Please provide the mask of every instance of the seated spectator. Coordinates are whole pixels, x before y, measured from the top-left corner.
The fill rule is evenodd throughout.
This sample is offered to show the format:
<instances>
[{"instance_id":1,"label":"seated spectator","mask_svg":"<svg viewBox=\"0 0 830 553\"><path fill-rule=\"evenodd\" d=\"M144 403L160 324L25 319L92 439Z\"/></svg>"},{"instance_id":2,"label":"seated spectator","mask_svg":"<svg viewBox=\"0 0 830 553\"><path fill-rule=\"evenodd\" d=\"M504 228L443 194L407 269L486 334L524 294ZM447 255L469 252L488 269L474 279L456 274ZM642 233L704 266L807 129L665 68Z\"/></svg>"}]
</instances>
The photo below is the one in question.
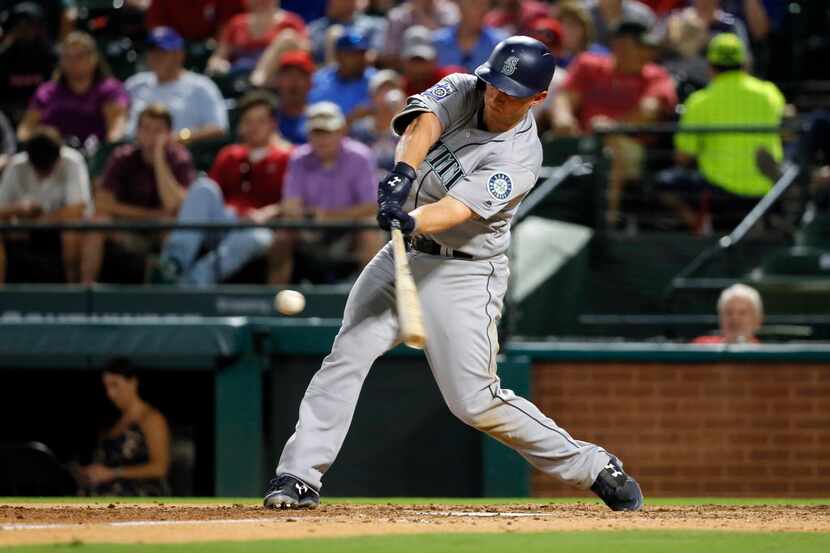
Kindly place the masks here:
<instances>
[{"instance_id":1,"label":"seated spectator","mask_svg":"<svg viewBox=\"0 0 830 553\"><path fill-rule=\"evenodd\" d=\"M431 31L457 24L459 19L458 6L451 0L407 0L391 10L387 17L388 21L382 49L379 55L379 65L399 70L403 69L402 61L400 57L401 52L404 48L403 38L408 29L415 27L423 27Z\"/></svg>"},{"instance_id":2,"label":"seated spectator","mask_svg":"<svg viewBox=\"0 0 830 553\"><path fill-rule=\"evenodd\" d=\"M688 0L641 0L641 2L651 8L657 17L662 18L675 9L679 9L685 6ZM774 2L778 0L771 0Z\"/></svg>"},{"instance_id":3,"label":"seated spectator","mask_svg":"<svg viewBox=\"0 0 830 553\"><path fill-rule=\"evenodd\" d=\"M355 30L349 30L336 40L336 64L318 69L313 77L311 90L309 94L309 103L314 103L326 101L335 103L345 115L353 117L365 114L369 101L369 81L376 71L369 63L367 52L369 48L369 38ZM354 113L359 107L361 112Z\"/></svg>"},{"instance_id":4,"label":"seated spectator","mask_svg":"<svg viewBox=\"0 0 830 553\"><path fill-rule=\"evenodd\" d=\"M747 60L746 65L748 69L752 67L752 58L749 37L744 24L733 15L720 9L720 0L692 0L689 6L671 13L666 19L663 25L663 47L666 54L663 64L682 81L687 82L691 91L696 90L706 85L710 77L706 56L706 48L712 38L721 33L732 33L738 36L743 44Z\"/></svg>"},{"instance_id":5,"label":"seated spectator","mask_svg":"<svg viewBox=\"0 0 830 553\"><path fill-rule=\"evenodd\" d=\"M652 28L657 22L654 12L642 2L637 0L586 0L586 6L592 18L596 42L603 46L610 46L614 29L623 21L636 19L645 22Z\"/></svg>"},{"instance_id":6,"label":"seated spectator","mask_svg":"<svg viewBox=\"0 0 830 553\"><path fill-rule=\"evenodd\" d=\"M437 62L438 53L432 42L432 33L426 27L416 26L410 28L404 33L403 42L403 48L401 55L403 62L403 87L407 96L418 94L428 89L445 77L453 73L466 71L465 67L455 66L440 67Z\"/></svg>"},{"instance_id":7,"label":"seated spectator","mask_svg":"<svg viewBox=\"0 0 830 553\"><path fill-rule=\"evenodd\" d=\"M499 0L495 3L496 7L488 12L485 19L485 24L491 27L496 28L508 35L527 35L535 20L550 16L550 7L544 3L536 0Z\"/></svg>"},{"instance_id":8,"label":"seated spectator","mask_svg":"<svg viewBox=\"0 0 830 553\"><path fill-rule=\"evenodd\" d=\"M305 124L305 114L308 104L308 98L312 85L312 76L316 69L309 53L301 50L283 53L274 81L274 87L279 97L279 107L277 113L280 134L292 144L302 144L306 143Z\"/></svg>"},{"instance_id":9,"label":"seated spectator","mask_svg":"<svg viewBox=\"0 0 830 553\"><path fill-rule=\"evenodd\" d=\"M643 124L662 120L674 111L677 100L674 84L668 73L662 68L648 61L652 53L653 36L649 34L649 22L631 18L620 23L612 37L612 56L583 53L569 67L568 74L552 105L552 122L555 133L567 135L580 135L603 129L618 123ZM620 222L620 210L623 187L626 182L638 180L641 176L644 149L641 142L625 135L612 134L605 137L605 144L611 154L611 168L609 179L607 220L614 225Z\"/></svg>"},{"instance_id":10,"label":"seated spectator","mask_svg":"<svg viewBox=\"0 0 830 553\"><path fill-rule=\"evenodd\" d=\"M605 54L609 53L608 49L595 41L595 31L593 21L589 12L581 2L567 1L560 4L558 17L562 27L562 48L559 66L567 69L572 60L582 53L587 52L598 54Z\"/></svg>"},{"instance_id":11,"label":"seated spectator","mask_svg":"<svg viewBox=\"0 0 830 553\"><path fill-rule=\"evenodd\" d=\"M87 494L97 496L121 496L138 497L171 495L167 479L171 461L171 440L170 431L166 418L162 413L141 398L139 386L139 378L134 368L127 359L119 358L108 363L103 372L102 381L108 398L121 413L117 422L100 436L93 457L93 463L79 469L79 479Z\"/></svg>"},{"instance_id":12,"label":"seated spectator","mask_svg":"<svg viewBox=\"0 0 830 553\"><path fill-rule=\"evenodd\" d=\"M4 114L0 111L0 175L4 170L11 156L15 153L17 148L15 134L13 129L9 121Z\"/></svg>"},{"instance_id":13,"label":"seated spectator","mask_svg":"<svg viewBox=\"0 0 830 553\"><path fill-rule=\"evenodd\" d=\"M252 71L265 51L273 42L289 37L304 37L306 33L304 21L298 16L281 8L279 0L246 0L247 12L236 15L223 28L216 51L210 59L207 66L209 72L221 74L231 71Z\"/></svg>"},{"instance_id":14,"label":"seated spectator","mask_svg":"<svg viewBox=\"0 0 830 553\"><path fill-rule=\"evenodd\" d=\"M69 34L61 45L59 67L51 81L44 83L38 88L18 129L18 138L22 141L28 140L34 128L42 124L59 129L65 140L80 147L86 146L90 138L96 142L119 142L125 134L129 99L121 82L109 76L108 70L102 64L94 39L87 33L77 31Z\"/></svg>"},{"instance_id":15,"label":"seated spectator","mask_svg":"<svg viewBox=\"0 0 830 553\"><path fill-rule=\"evenodd\" d=\"M386 21L382 18L370 16L360 12L358 8L358 0L328 0L326 8L326 15L310 23L307 28L311 46L311 50L314 61L318 64L324 64L326 60L326 49L329 31L333 27L338 25L355 32L366 38L366 47L375 51L380 50L385 31Z\"/></svg>"},{"instance_id":16,"label":"seated spectator","mask_svg":"<svg viewBox=\"0 0 830 553\"><path fill-rule=\"evenodd\" d=\"M458 0L460 15L459 23L454 26L444 28L434 32L433 41L438 53L438 66L463 66L467 72L472 73L478 65L485 62L496 45L507 36L502 31L486 25L484 20L488 9L487 3L479 0Z\"/></svg>"},{"instance_id":17,"label":"seated spectator","mask_svg":"<svg viewBox=\"0 0 830 553\"><path fill-rule=\"evenodd\" d=\"M132 101L128 131L130 136L135 136L138 117L149 104L160 103L166 105L173 116L173 128L179 141L186 144L195 141L219 138L225 135L228 129L228 117L224 101L217 86L208 78L184 69L184 41L172 28L160 27L152 30L148 38L149 51L147 55L147 64L151 71L139 73L128 79L125 84Z\"/></svg>"},{"instance_id":18,"label":"seated spectator","mask_svg":"<svg viewBox=\"0 0 830 553\"><path fill-rule=\"evenodd\" d=\"M212 221L233 223L245 219L261 223L278 217L283 188L283 180L290 151L275 145L275 107L273 99L261 93L249 93L240 102L239 144L228 145L220 151L210 171L210 178L199 178L190 189L178 215L178 222ZM220 282L234 274L250 261L264 254L272 245L273 231L264 227L235 230L217 234L204 231L173 231L164 245L159 266L161 280L171 283L205 286ZM208 252L199 258L201 248L208 248ZM270 272L269 279L277 278Z\"/></svg>"},{"instance_id":19,"label":"seated spectator","mask_svg":"<svg viewBox=\"0 0 830 553\"><path fill-rule=\"evenodd\" d=\"M692 343L710 345L723 344L760 343L755 335L760 328L763 320L763 304L759 293L752 287L742 284L735 284L722 291L717 304L720 330L719 335L707 335L696 338Z\"/></svg>"},{"instance_id":20,"label":"seated spectator","mask_svg":"<svg viewBox=\"0 0 830 553\"><path fill-rule=\"evenodd\" d=\"M679 131L675 136L676 160L681 167L662 172L659 177L664 202L676 210L681 219L691 228L703 233L709 225L719 230L731 230L771 188L777 167L783 156L779 133L683 133L683 127L728 126L758 126L779 127L786 101L773 83L757 79L746 72L747 55L742 42L737 35L724 33L714 38L709 46L707 55L714 78L707 87L691 95L685 103ZM707 199L710 222L700 216L701 198ZM693 198L691 204L684 198Z\"/></svg>"},{"instance_id":21,"label":"seated spectator","mask_svg":"<svg viewBox=\"0 0 830 553\"><path fill-rule=\"evenodd\" d=\"M168 27L176 30L178 34L188 41L203 41L218 37L220 31L232 17L244 11L245 7L244 0L188 0L184 2L180 0L152 0L146 15L146 22L147 28Z\"/></svg>"},{"instance_id":22,"label":"seated spectator","mask_svg":"<svg viewBox=\"0 0 830 553\"><path fill-rule=\"evenodd\" d=\"M0 108L9 118L13 125L17 126L23 115L35 90L50 77L55 65L55 55L43 22L43 12L35 2L23 2L13 7L4 26L0 44Z\"/></svg>"},{"instance_id":23,"label":"seated spectator","mask_svg":"<svg viewBox=\"0 0 830 553\"><path fill-rule=\"evenodd\" d=\"M4 14L13 10L18 6L25 4L32 4L36 5L40 12L47 38L52 43L59 43L67 34L73 30L76 10L74 4L74 0L37 0L37 2L17 0L0 0L0 21Z\"/></svg>"},{"instance_id":24,"label":"seated spectator","mask_svg":"<svg viewBox=\"0 0 830 553\"><path fill-rule=\"evenodd\" d=\"M0 220L9 221L27 220L48 223L57 223L82 220L91 210L89 178L85 161L78 152L63 145L59 134L55 129L44 127L36 130L21 152L13 156L0 181ZM18 282L59 280L63 276L67 282L76 283L80 281L80 236L71 232L44 231L36 233L4 235L0 248L0 283L10 281ZM57 258L62 258L64 275L56 276L53 272ZM48 271L42 272L44 258L48 258Z\"/></svg>"},{"instance_id":25,"label":"seated spectator","mask_svg":"<svg viewBox=\"0 0 830 553\"><path fill-rule=\"evenodd\" d=\"M759 43L765 40L771 33L779 30L784 22L787 9L786 3L775 0L722 0L721 7L728 13L733 14L741 20L747 28L753 43Z\"/></svg>"},{"instance_id":26,"label":"seated spectator","mask_svg":"<svg viewBox=\"0 0 830 553\"><path fill-rule=\"evenodd\" d=\"M175 217L185 196L187 188L197 175L189 151L172 139L172 115L163 104L150 104L139 116L138 127L134 143L122 146L114 151L97 186L95 201L95 221L157 220ZM159 236L121 232L107 234L90 232L84 235L81 251L81 278L83 283L88 284L98 281L106 243L120 254L143 259L149 254L159 250L160 240Z\"/></svg>"},{"instance_id":27,"label":"seated spectator","mask_svg":"<svg viewBox=\"0 0 830 553\"><path fill-rule=\"evenodd\" d=\"M285 218L331 221L374 220L377 209L377 174L374 156L368 147L346 136L346 120L338 106L328 101L310 105L307 115L309 143L295 149L289 161L283 193L282 213ZM330 260L348 258L351 272L358 270L368 262L382 246L383 236L379 231L372 230L350 233L341 232L323 233L282 231L272 250L274 264L286 280L292 279L295 252L305 253L306 257L319 256L322 251L328 258L323 266L335 265ZM323 275L322 282L330 282L336 277Z\"/></svg>"},{"instance_id":28,"label":"seated spectator","mask_svg":"<svg viewBox=\"0 0 830 553\"><path fill-rule=\"evenodd\" d=\"M392 129L391 124L393 118L405 105L406 96L402 89L401 76L389 69L378 72L369 84L372 98L371 114L358 120L352 125L351 136L371 148L377 161L378 181L385 177L395 166L395 151L399 138Z\"/></svg>"}]
</instances>

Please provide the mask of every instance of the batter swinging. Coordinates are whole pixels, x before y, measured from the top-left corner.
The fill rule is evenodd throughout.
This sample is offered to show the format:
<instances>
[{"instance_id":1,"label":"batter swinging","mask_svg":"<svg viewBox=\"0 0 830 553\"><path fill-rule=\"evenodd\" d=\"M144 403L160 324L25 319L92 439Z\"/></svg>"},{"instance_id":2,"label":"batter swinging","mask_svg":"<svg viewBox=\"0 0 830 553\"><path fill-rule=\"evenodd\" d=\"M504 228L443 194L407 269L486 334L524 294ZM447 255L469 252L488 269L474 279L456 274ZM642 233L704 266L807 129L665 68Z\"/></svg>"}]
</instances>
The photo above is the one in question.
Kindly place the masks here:
<instances>
[{"instance_id":1,"label":"batter swinging","mask_svg":"<svg viewBox=\"0 0 830 553\"><path fill-rule=\"evenodd\" d=\"M395 169L379 183L379 225L387 231L394 220L411 239L409 262L419 293L427 339L425 353L435 379L450 410L463 421L511 447L542 472L581 488L590 488L613 510L638 510L644 501L638 483L624 472L620 461L597 445L574 439L530 402L501 387L496 365L498 346L497 329L508 279L507 250L510 238L510 221L523 197L536 183L542 160L542 149L530 107L544 99L555 69L555 58L540 41L515 35L496 46L488 61L477 68L476 75L453 74L423 93L411 97L392 123L400 135ZM286 444L263 501L266 507L317 507L322 478L337 455L347 434L361 387L374 361L397 344L399 331L395 308L393 255L388 243L361 273L348 298L341 327L330 352L311 381L302 402L295 433Z\"/></svg>"}]
</instances>

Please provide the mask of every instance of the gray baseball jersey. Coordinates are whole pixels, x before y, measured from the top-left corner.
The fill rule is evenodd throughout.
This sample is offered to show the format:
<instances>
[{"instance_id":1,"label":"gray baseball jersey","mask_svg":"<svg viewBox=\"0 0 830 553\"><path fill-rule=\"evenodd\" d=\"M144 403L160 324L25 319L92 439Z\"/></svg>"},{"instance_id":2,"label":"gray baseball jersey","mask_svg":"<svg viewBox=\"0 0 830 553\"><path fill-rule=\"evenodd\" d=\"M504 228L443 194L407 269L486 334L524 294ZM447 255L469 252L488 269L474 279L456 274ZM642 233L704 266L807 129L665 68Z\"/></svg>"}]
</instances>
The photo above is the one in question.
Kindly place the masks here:
<instances>
[{"instance_id":1,"label":"gray baseball jersey","mask_svg":"<svg viewBox=\"0 0 830 553\"><path fill-rule=\"evenodd\" d=\"M488 258L506 252L510 239L510 221L520 201L536 182L542 162L542 151L534 118L530 112L516 125L504 133L492 133L481 128L481 112L485 91L477 85L477 77L466 74L452 74L423 93L410 97L405 108L392 122L396 132L402 133L411 120L422 112L428 111L437 115L445 129L417 171L418 176L404 208L410 211L419 206L435 202L448 195L462 202L476 214L474 218L449 230L429 237L443 246L469 254L477 258Z\"/></svg>"},{"instance_id":2,"label":"gray baseball jersey","mask_svg":"<svg viewBox=\"0 0 830 553\"><path fill-rule=\"evenodd\" d=\"M480 129L478 119L484 92L477 88L475 76L452 75L422 94L411 97L405 110L394 120L399 133L416 114L429 110L441 119L444 131L418 170L418 175L405 207L409 209L437 201L448 194L468 206L477 217L432 237L443 246L475 256L473 260L413 251L407 256L418 291L426 334L425 355L447 406L459 419L511 447L541 471L584 489L590 487L609 459L609 454L597 445L574 439L529 401L500 386L496 361L499 348L497 329L509 276L507 255L510 219L522 198L533 185L541 163L541 150L534 122L529 116L508 131L497 135ZM295 434L285 443L276 474L290 474L319 489L326 471L335 459L346 436L363 382L376 358L399 343L399 326L395 301L395 270L392 249L388 243L362 272L349 293L340 330L319 371L314 375L302 400ZM464 470L448 465L447 470Z\"/></svg>"}]
</instances>

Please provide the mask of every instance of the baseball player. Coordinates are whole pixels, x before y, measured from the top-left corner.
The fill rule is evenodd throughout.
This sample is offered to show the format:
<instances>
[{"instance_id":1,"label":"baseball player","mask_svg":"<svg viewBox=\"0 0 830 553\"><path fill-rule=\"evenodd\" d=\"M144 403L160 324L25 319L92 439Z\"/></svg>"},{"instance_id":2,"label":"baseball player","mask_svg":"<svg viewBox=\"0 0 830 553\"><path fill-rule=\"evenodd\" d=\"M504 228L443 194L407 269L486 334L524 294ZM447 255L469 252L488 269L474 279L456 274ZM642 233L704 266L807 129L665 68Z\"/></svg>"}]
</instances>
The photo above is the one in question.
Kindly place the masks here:
<instances>
[{"instance_id":1,"label":"baseball player","mask_svg":"<svg viewBox=\"0 0 830 553\"><path fill-rule=\"evenodd\" d=\"M499 348L497 330L508 280L507 250L510 239L510 222L520 202L536 183L542 160L542 149L530 108L544 99L555 70L555 58L543 44L529 37L515 36L502 41L473 75L452 74L421 94L413 95L392 123L400 137L394 170L378 184L379 225L387 231L395 223L410 239L408 258L419 293L427 339L425 353L434 377L452 414L514 449L539 470L581 488L590 488L613 510L639 510L644 502L638 483L624 472L620 461L597 445L574 439L529 401L500 386L496 363ZM264 498L266 508L317 507L323 477L337 455L347 434L361 387L375 359L398 344L399 328L395 309L394 268L391 244L387 244L365 268L349 294L341 327L330 352L311 381L302 402L295 432L286 444Z\"/></svg>"}]
</instances>

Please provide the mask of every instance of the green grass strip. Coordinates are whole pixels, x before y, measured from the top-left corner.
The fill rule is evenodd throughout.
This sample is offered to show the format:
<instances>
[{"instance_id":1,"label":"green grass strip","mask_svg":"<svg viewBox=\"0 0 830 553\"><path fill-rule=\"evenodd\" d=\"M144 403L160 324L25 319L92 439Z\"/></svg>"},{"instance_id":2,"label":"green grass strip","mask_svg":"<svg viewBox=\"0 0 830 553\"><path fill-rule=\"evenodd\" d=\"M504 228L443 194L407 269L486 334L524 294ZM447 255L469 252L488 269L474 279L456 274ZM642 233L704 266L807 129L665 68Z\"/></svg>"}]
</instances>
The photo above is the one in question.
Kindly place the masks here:
<instances>
[{"instance_id":1,"label":"green grass strip","mask_svg":"<svg viewBox=\"0 0 830 553\"><path fill-rule=\"evenodd\" d=\"M599 499L587 498L421 498L414 497L394 498L351 498L323 497L323 502L331 504L381 505L389 504L398 505L497 505L526 504L600 504ZM262 500L258 498L138 498L113 497L107 498L50 497L38 498L0 497L0 504L8 504L19 505L48 503L53 504L153 504L231 505L235 504L252 505L260 505ZM735 498L713 497L685 498L646 498L646 504L655 506L714 505L830 505L830 498Z\"/></svg>"},{"instance_id":2,"label":"green grass strip","mask_svg":"<svg viewBox=\"0 0 830 553\"><path fill-rule=\"evenodd\" d=\"M830 549L830 534L810 533L739 533L700 531L695 532L679 531L609 531L605 532L566 532L535 534L437 534L329 539L281 540L246 542L224 542L160 545L80 544L0 548L2 552L40 553L272 553L276 551L283 553L436 553L499 553L520 551L524 553L702 553L824 553Z\"/></svg>"}]
</instances>

